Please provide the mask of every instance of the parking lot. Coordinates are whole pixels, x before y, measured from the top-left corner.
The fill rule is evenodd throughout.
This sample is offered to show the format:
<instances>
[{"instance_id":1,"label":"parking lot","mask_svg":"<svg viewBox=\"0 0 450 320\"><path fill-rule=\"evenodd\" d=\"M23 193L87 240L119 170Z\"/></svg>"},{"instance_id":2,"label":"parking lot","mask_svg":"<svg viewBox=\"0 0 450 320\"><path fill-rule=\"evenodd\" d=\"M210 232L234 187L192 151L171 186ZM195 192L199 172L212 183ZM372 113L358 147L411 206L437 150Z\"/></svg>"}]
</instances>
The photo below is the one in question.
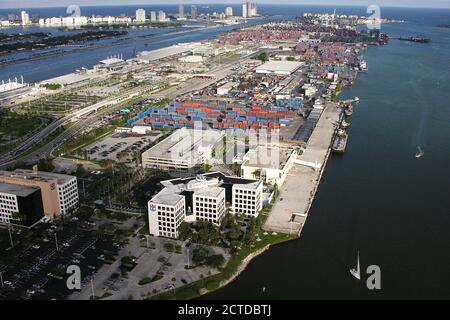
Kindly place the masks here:
<instances>
[{"instance_id":1,"label":"parking lot","mask_svg":"<svg viewBox=\"0 0 450 320\"><path fill-rule=\"evenodd\" d=\"M88 159L93 160L105 160L109 159L117 161L131 161L136 153L152 145L162 134L158 132L154 132L144 135L131 135L124 133L115 133L100 140L86 147Z\"/></svg>"},{"instance_id":2,"label":"parking lot","mask_svg":"<svg viewBox=\"0 0 450 320\"><path fill-rule=\"evenodd\" d=\"M112 236L105 236L100 239L95 236L93 232L85 231L78 231L73 233L57 229L55 225L45 225L49 227L43 234L41 240L14 254L17 263L3 267L2 275L4 282L4 287L0 289L0 299L31 299L36 300L65 299L71 292L66 285L67 276L66 272L68 265L75 265L80 266L82 281L90 281L89 277L105 263L97 258L106 251L112 254L117 252L121 244L112 242Z\"/></svg>"}]
</instances>

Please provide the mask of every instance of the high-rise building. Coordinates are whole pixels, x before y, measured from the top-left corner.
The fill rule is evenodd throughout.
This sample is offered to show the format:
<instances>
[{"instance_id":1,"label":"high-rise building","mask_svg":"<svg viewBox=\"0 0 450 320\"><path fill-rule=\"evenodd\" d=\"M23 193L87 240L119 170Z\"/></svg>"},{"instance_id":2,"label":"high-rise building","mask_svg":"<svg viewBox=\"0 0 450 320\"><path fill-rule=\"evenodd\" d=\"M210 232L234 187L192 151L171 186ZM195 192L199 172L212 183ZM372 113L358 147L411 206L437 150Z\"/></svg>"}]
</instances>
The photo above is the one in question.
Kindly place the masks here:
<instances>
[{"instance_id":1,"label":"high-rise building","mask_svg":"<svg viewBox=\"0 0 450 320\"><path fill-rule=\"evenodd\" d=\"M184 18L184 6L183 4L179 4L179 18Z\"/></svg>"},{"instance_id":2,"label":"high-rise building","mask_svg":"<svg viewBox=\"0 0 450 320\"><path fill-rule=\"evenodd\" d=\"M150 21L152 22L156 22L157 20L156 12L155 11L151 11L150 14Z\"/></svg>"},{"instance_id":3,"label":"high-rise building","mask_svg":"<svg viewBox=\"0 0 450 320\"><path fill-rule=\"evenodd\" d=\"M257 4L252 2L244 2L243 7L243 17L245 18L249 17L253 17L257 15Z\"/></svg>"},{"instance_id":4,"label":"high-rise building","mask_svg":"<svg viewBox=\"0 0 450 320\"><path fill-rule=\"evenodd\" d=\"M225 10L225 15L229 17L232 16L233 16L233 8L231 7L226 7Z\"/></svg>"},{"instance_id":5,"label":"high-rise building","mask_svg":"<svg viewBox=\"0 0 450 320\"><path fill-rule=\"evenodd\" d=\"M248 3L244 3L242 6L242 16L243 18L247 18L248 17L247 4Z\"/></svg>"},{"instance_id":6,"label":"high-rise building","mask_svg":"<svg viewBox=\"0 0 450 320\"><path fill-rule=\"evenodd\" d=\"M162 22L166 21L166 13L164 11L160 10L159 12L158 10L158 21Z\"/></svg>"},{"instance_id":7,"label":"high-rise building","mask_svg":"<svg viewBox=\"0 0 450 320\"><path fill-rule=\"evenodd\" d=\"M248 10L247 8L248 15L249 17L253 17L257 15L257 7L256 3L249 2L248 5Z\"/></svg>"},{"instance_id":8,"label":"high-rise building","mask_svg":"<svg viewBox=\"0 0 450 320\"><path fill-rule=\"evenodd\" d=\"M24 27L25 26L30 24L30 19L29 14L25 11L21 11L21 23Z\"/></svg>"},{"instance_id":9,"label":"high-rise building","mask_svg":"<svg viewBox=\"0 0 450 320\"><path fill-rule=\"evenodd\" d=\"M196 5L192 5L191 8L191 19L196 19L198 15L197 5L196 7Z\"/></svg>"},{"instance_id":10,"label":"high-rise building","mask_svg":"<svg viewBox=\"0 0 450 320\"><path fill-rule=\"evenodd\" d=\"M146 11L143 9L140 9L136 10L136 21L139 22L145 22L146 20Z\"/></svg>"}]
</instances>

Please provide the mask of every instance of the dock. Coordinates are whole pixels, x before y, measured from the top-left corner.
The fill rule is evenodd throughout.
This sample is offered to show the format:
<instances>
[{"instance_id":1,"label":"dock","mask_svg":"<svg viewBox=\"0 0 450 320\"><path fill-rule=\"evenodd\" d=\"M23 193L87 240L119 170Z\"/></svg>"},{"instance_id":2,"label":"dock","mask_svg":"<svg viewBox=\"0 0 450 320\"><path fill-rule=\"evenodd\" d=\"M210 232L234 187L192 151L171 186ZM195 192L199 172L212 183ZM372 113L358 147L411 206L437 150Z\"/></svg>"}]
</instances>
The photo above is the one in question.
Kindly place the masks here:
<instances>
[{"instance_id":1,"label":"dock","mask_svg":"<svg viewBox=\"0 0 450 320\"><path fill-rule=\"evenodd\" d=\"M341 110L336 103L330 102L326 104L323 114L319 120L315 129L312 134L305 151L297 157L296 163L288 175L284 183L280 188L280 196L276 203L275 203L263 228L270 231L300 235L307 218L318 188L327 162L331 152L332 142L341 121ZM302 165L301 163L314 163L319 164L316 166Z\"/></svg>"}]
</instances>

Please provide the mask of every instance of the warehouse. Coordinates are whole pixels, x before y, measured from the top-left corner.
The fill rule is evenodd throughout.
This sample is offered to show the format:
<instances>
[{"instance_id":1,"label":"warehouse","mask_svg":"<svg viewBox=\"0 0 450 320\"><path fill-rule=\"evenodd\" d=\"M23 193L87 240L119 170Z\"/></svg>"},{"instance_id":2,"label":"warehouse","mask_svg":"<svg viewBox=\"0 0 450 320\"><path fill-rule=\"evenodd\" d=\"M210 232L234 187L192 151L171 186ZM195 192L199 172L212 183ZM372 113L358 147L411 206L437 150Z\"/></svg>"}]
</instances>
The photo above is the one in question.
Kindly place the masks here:
<instances>
[{"instance_id":1,"label":"warehouse","mask_svg":"<svg viewBox=\"0 0 450 320\"><path fill-rule=\"evenodd\" d=\"M235 82L228 82L221 86L222 87L217 88L217 95L226 95L238 84Z\"/></svg>"},{"instance_id":2,"label":"warehouse","mask_svg":"<svg viewBox=\"0 0 450 320\"><path fill-rule=\"evenodd\" d=\"M144 169L157 168L167 170L188 170L193 168L194 166L211 162L213 150L216 144L224 137L225 133L217 130L205 129L207 130L182 128L174 132L168 137L151 148L142 154L142 164Z\"/></svg>"},{"instance_id":3,"label":"warehouse","mask_svg":"<svg viewBox=\"0 0 450 320\"><path fill-rule=\"evenodd\" d=\"M40 85L44 85L53 84L61 85L63 87L74 85L78 85L87 82L92 78L84 74L76 73L71 73L65 75L49 79L41 82Z\"/></svg>"},{"instance_id":4,"label":"warehouse","mask_svg":"<svg viewBox=\"0 0 450 320\"><path fill-rule=\"evenodd\" d=\"M289 75L293 73L299 69L303 64L302 62L290 61L269 61L259 66L255 69L256 73L261 74L268 74L285 75Z\"/></svg>"},{"instance_id":5,"label":"warehouse","mask_svg":"<svg viewBox=\"0 0 450 320\"><path fill-rule=\"evenodd\" d=\"M194 52L192 51L202 45L199 43L186 43L182 44L174 45L169 47L158 49L150 51L144 51L139 53L136 59L139 63L148 63L162 59L185 53Z\"/></svg>"}]
</instances>

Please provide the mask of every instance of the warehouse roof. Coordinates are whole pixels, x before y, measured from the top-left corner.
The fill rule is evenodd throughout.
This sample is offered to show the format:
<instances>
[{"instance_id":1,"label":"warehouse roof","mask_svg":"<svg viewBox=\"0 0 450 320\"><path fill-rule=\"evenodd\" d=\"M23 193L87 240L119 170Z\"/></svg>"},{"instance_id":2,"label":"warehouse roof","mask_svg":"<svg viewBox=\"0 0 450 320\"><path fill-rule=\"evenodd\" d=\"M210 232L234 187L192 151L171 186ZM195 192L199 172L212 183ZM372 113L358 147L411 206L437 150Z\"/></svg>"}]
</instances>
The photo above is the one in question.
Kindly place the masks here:
<instances>
[{"instance_id":1,"label":"warehouse roof","mask_svg":"<svg viewBox=\"0 0 450 320\"><path fill-rule=\"evenodd\" d=\"M294 72L302 66L303 64L302 62L290 61L269 61L257 67L256 70L257 73L265 73L286 74L290 74Z\"/></svg>"},{"instance_id":2,"label":"warehouse roof","mask_svg":"<svg viewBox=\"0 0 450 320\"><path fill-rule=\"evenodd\" d=\"M199 43L185 43L183 44L179 44L164 48L154 50L150 51L143 51L138 54L137 60L141 62L147 63L180 54L192 51L202 45Z\"/></svg>"}]
</instances>

